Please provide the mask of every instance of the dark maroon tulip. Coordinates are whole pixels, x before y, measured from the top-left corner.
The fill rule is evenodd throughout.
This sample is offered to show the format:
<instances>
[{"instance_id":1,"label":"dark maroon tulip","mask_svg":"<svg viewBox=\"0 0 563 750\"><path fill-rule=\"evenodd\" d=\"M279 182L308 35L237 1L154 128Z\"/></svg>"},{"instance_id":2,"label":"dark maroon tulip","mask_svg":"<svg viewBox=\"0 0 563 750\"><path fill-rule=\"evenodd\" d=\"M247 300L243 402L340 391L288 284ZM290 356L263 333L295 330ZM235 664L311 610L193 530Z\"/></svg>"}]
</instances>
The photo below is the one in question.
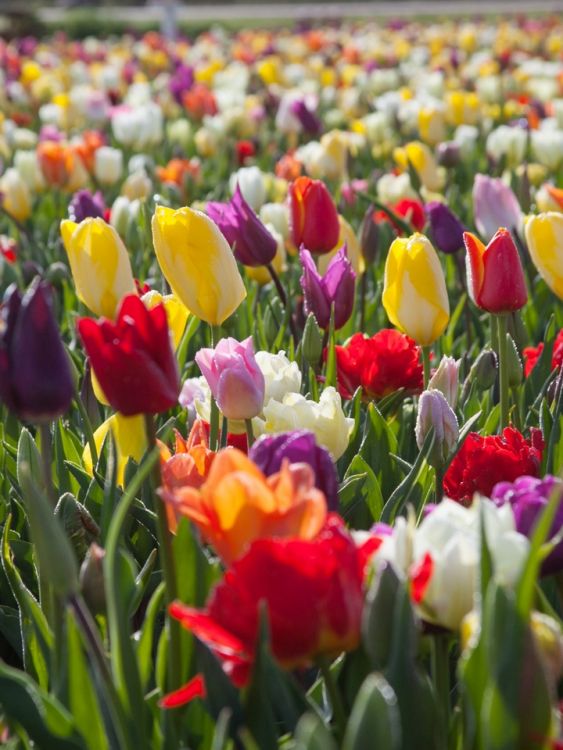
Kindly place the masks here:
<instances>
[{"instance_id":1,"label":"dark maroon tulip","mask_svg":"<svg viewBox=\"0 0 563 750\"><path fill-rule=\"evenodd\" d=\"M380 232L378 223L376 220L376 209L371 205L365 213L362 226L360 242L362 255L367 264L370 265L374 263L377 256L380 240Z\"/></svg>"},{"instance_id":2,"label":"dark maroon tulip","mask_svg":"<svg viewBox=\"0 0 563 750\"><path fill-rule=\"evenodd\" d=\"M461 249L464 244L463 239L464 227L455 214L451 211L447 205L438 201L434 201L426 205L425 209L429 219L434 243L439 250L447 254L451 254Z\"/></svg>"},{"instance_id":3,"label":"dark maroon tulip","mask_svg":"<svg viewBox=\"0 0 563 750\"><path fill-rule=\"evenodd\" d=\"M284 459L292 463L308 463L315 473L315 486L325 494L329 510L338 510L338 481L334 462L328 450L321 446L317 445L314 433L306 430L295 430L272 435L264 435L257 440L251 448L248 455L266 476L276 473L280 470Z\"/></svg>"},{"instance_id":4,"label":"dark maroon tulip","mask_svg":"<svg viewBox=\"0 0 563 750\"><path fill-rule=\"evenodd\" d=\"M50 285L36 279L23 297L15 286L8 290L5 302L0 311L0 400L22 420L32 422L49 421L63 414L69 407L73 397L74 388L69 361L60 337L58 326L53 314Z\"/></svg>"},{"instance_id":5,"label":"dark maroon tulip","mask_svg":"<svg viewBox=\"0 0 563 750\"><path fill-rule=\"evenodd\" d=\"M209 217L216 223L231 246L238 261L247 266L261 266L270 264L276 255L277 247L277 242L245 200L238 185L238 183L233 197L228 203L212 202L207 203L206 211Z\"/></svg>"},{"instance_id":6,"label":"dark maroon tulip","mask_svg":"<svg viewBox=\"0 0 563 750\"><path fill-rule=\"evenodd\" d=\"M314 112L309 109L303 100L297 98L291 105L291 111L298 119L305 132L311 135L316 135L320 133L321 129L321 122Z\"/></svg>"},{"instance_id":7,"label":"dark maroon tulip","mask_svg":"<svg viewBox=\"0 0 563 750\"><path fill-rule=\"evenodd\" d=\"M106 207L102 193L99 191L93 194L87 188L76 192L72 197L68 207L69 213L69 218L73 221L79 223L87 218L103 218L106 211Z\"/></svg>"},{"instance_id":8,"label":"dark maroon tulip","mask_svg":"<svg viewBox=\"0 0 563 750\"><path fill-rule=\"evenodd\" d=\"M532 476L521 476L513 482L501 482L495 485L490 498L499 506L510 503L514 515L516 527L519 532L530 538L542 513L554 492L558 493L560 501L549 535L550 539L558 533L563 525L563 480L551 475L546 475L542 480ZM563 542L560 542L545 560L542 566L542 571L545 575L563 571Z\"/></svg>"},{"instance_id":9,"label":"dark maroon tulip","mask_svg":"<svg viewBox=\"0 0 563 750\"><path fill-rule=\"evenodd\" d=\"M304 308L306 316L313 312L320 328L328 329L330 322L331 308L334 304L334 320L335 330L341 328L349 319L353 311L355 291L355 274L347 255L346 245L344 245L331 260L324 276L320 275L310 252L302 246L300 252L300 258L303 269L303 274L300 280L304 295Z\"/></svg>"}]
</instances>

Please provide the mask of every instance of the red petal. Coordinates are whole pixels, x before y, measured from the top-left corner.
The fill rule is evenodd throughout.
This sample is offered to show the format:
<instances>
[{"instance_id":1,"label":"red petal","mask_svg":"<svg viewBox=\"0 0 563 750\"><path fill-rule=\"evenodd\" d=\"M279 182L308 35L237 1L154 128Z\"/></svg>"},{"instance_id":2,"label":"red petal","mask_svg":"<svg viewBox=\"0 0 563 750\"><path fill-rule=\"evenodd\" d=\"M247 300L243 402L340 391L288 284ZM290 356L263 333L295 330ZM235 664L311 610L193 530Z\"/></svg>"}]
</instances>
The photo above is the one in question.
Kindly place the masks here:
<instances>
[{"instance_id":1,"label":"red petal","mask_svg":"<svg viewBox=\"0 0 563 750\"><path fill-rule=\"evenodd\" d=\"M197 674L193 679L177 690L164 696L159 702L159 707L168 709L187 704L196 698L206 698L206 689L203 674Z\"/></svg>"},{"instance_id":2,"label":"red petal","mask_svg":"<svg viewBox=\"0 0 563 750\"><path fill-rule=\"evenodd\" d=\"M433 573L434 564L432 558L429 553L426 553L423 559L411 570L411 597L415 603L420 604L424 598L427 589L430 583Z\"/></svg>"}]
</instances>

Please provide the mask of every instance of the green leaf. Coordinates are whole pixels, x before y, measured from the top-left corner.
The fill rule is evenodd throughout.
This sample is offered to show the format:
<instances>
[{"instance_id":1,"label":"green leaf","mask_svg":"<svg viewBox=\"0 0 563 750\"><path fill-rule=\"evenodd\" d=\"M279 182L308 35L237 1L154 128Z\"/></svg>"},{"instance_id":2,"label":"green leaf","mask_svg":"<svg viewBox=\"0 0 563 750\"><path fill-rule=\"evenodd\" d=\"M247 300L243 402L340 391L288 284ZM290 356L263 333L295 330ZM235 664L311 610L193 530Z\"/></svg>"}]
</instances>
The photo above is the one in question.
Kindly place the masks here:
<instances>
[{"instance_id":1,"label":"green leaf","mask_svg":"<svg viewBox=\"0 0 563 750\"><path fill-rule=\"evenodd\" d=\"M80 634L73 617L69 615L67 619L68 677L69 708L88 748L92 750L106 750L109 746L92 679L83 650Z\"/></svg>"},{"instance_id":2,"label":"green leaf","mask_svg":"<svg viewBox=\"0 0 563 750\"><path fill-rule=\"evenodd\" d=\"M359 691L353 707L342 746L343 750L364 750L369 747L382 748L386 750L398 750L401 746L401 725L397 697L393 689L381 674L370 674L366 678Z\"/></svg>"},{"instance_id":3,"label":"green leaf","mask_svg":"<svg viewBox=\"0 0 563 750\"><path fill-rule=\"evenodd\" d=\"M154 591L148 604L137 643L137 658L143 690L146 690L151 676L154 664L153 654L155 622L162 605L165 589L164 584L162 581Z\"/></svg>"},{"instance_id":4,"label":"green leaf","mask_svg":"<svg viewBox=\"0 0 563 750\"><path fill-rule=\"evenodd\" d=\"M304 714L300 719L296 728L295 737L295 750L337 750L336 744L331 734L319 716L315 713L310 712Z\"/></svg>"}]
</instances>

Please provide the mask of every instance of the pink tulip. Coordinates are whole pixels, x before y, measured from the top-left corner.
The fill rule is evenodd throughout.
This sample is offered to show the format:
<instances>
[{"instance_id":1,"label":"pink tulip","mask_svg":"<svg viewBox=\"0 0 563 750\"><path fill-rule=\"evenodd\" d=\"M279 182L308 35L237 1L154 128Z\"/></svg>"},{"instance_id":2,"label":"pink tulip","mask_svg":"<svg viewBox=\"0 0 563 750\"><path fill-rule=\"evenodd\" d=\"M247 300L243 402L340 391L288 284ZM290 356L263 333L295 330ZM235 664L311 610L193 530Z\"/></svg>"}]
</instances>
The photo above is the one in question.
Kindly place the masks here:
<instances>
[{"instance_id":1,"label":"pink tulip","mask_svg":"<svg viewBox=\"0 0 563 750\"><path fill-rule=\"evenodd\" d=\"M482 174L476 174L473 188L473 201L475 225L480 235L488 242L495 234L500 227L505 227L512 231L519 229L522 222L522 212L515 194L501 179L488 177Z\"/></svg>"}]
</instances>

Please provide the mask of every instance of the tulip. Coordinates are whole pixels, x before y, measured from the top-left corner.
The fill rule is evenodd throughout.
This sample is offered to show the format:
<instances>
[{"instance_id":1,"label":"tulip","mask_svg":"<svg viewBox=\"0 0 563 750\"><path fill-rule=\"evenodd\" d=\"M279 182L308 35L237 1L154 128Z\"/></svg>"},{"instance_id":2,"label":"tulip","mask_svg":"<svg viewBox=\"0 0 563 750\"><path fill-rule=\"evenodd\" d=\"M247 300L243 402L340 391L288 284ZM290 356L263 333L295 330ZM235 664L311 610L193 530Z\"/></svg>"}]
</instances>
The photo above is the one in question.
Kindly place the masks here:
<instances>
[{"instance_id":1,"label":"tulip","mask_svg":"<svg viewBox=\"0 0 563 750\"><path fill-rule=\"evenodd\" d=\"M188 486L198 488L206 481L213 461L217 454L209 449L208 440L204 424L201 420L196 420L186 441L175 429L175 450L173 454L164 444L160 443L160 455L162 484L165 490L172 490Z\"/></svg>"},{"instance_id":2,"label":"tulip","mask_svg":"<svg viewBox=\"0 0 563 750\"><path fill-rule=\"evenodd\" d=\"M32 194L44 190L45 186L45 180L42 173L37 156L36 150L19 150L15 152L13 159L13 166Z\"/></svg>"},{"instance_id":3,"label":"tulip","mask_svg":"<svg viewBox=\"0 0 563 750\"><path fill-rule=\"evenodd\" d=\"M75 223L79 223L88 218L103 218L106 211L106 207L102 193L99 191L93 194L88 189L84 189L76 192L72 197L68 207L70 220Z\"/></svg>"},{"instance_id":4,"label":"tulip","mask_svg":"<svg viewBox=\"0 0 563 750\"><path fill-rule=\"evenodd\" d=\"M277 247L277 241L267 229L245 200L238 185L237 185L234 196L229 203L209 202L206 207L206 213L218 226L232 248L237 260L247 266L257 267L270 264L276 255Z\"/></svg>"},{"instance_id":5,"label":"tulip","mask_svg":"<svg viewBox=\"0 0 563 750\"><path fill-rule=\"evenodd\" d=\"M47 183L53 187L64 188L68 183L74 164L74 158L71 150L60 143L52 141L42 141L37 148L37 154L40 167Z\"/></svg>"},{"instance_id":6,"label":"tulip","mask_svg":"<svg viewBox=\"0 0 563 750\"><path fill-rule=\"evenodd\" d=\"M106 146L102 146L95 151L94 164L94 175L100 184L109 186L113 185L119 181L122 175L123 169L123 154L121 150Z\"/></svg>"},{"instance_id":7,"label":"tulip","mask_svg":"<svg viewBox=\"0 0 563 750\"><path fill-rule=\"evenodd\" d=\"M333 386L325 388L321 394L318 402L306 399L301 393L291 392L286 393L281 401L270 399L263 408L264 420L253 420L255 425L261 433L274 433L306 428L314 433L318 444L323 446L329 450L335 460L339 459L347 449L354 422L352 418L346 417L342 408L341 398Z\"/></svg>"},{"instance_id":8,"label":"tulip","mask_svg":"<svg viewBox=\"0 0 563 750\"><path fill-rule=\"evenodd\" d=\"M422 346L427 346L434 342L444 331L449 319L449 304L444 276L437 254L430 242L424 235L417 233L408 238L397 238L391 245L386 262L382 303L391 322Z\"/></svg>"},{"instance_id":9,"label":"tulip","mask_svg":"<svg viewBox=\"0 0 563 750\"><path fill-rule=\"evenodd\" d=\"M521 164L524 159L528 140L528 135L526 130L519 127L513 127L501 125L490 133L487 138L486 145L487 154L497 162L504 157L509 168L513 168Z\"/></svg>"},{"instance_id":10,"label":"tulip","mask_svg":"<svg viewBox=\"0 0 563 750\"><path fill-rule=\"evenodd\" d=\"M154 308L158 304L163 303L166 311L168 326L171 332L174 349L177 349L184 333L189 314L189 310L173 295L162 295L153 289L141 296L142 301L149 310Z\"/></svg>"},{"instance_id":11,"label":"tulip","mask_svg":"<svg viewBox=\"0 0 563 750\"><path fill-rule=\"evenodd\" d=\"M560 500L548 537L547 541L558 533L563 526L563 480L547 474L542 480L532 476L521 476L513 482L504 481L496 484L491 494L492 501L498 506L509 505L512 509L517 530L528 537L532 536L540 516L554 493L558 493ZM542 567L542 572L547 575L554 573L558 573L563 570L563 542L559 542L544 561Z\"/></svg>"},{"instance_id":12,"label":"tulip","mask_svg":"<svg viewBox=\"0 0 563 750\"><path fill-rule=\"evenodd\" d=\"M443 356L438 367L433 374L428 383L428 389L434 389L442 392L451 408L454 409L456 405L459 385L459 368L461 360L456 361L453 357L447 356Z\"/></svg>"},{"instance_id":13,"label":"tulip","mask_svg":"<svg viewBox=\"0 0 563 750\"><path fill-rule=\"evenodd\" d=\"M446 135L444 111L433 106L421 108L418 113L418 127L420 136L423 141L428 144L434 146L443 141Z\"/></svg>"},{"instance_id":14,"label":"tulip","mask_svg":"<svg viewBox=\"0 0 563 750\"><path fill-rule=\"evenodd\" d=\"M23 297L17 288L12 287L8 290L4 304L0 309L0 400L21 420L33 422L47 422L63 414L70 406L73 397L74 387L69 360L60 337L59 328L53 313L50 287L47 283L35 280Z\"/></svg>"},{"instance_id":15,"label":"tulip","mask_svg":"<svg viewBox=\"0 0 563 750\"><path fill-rule=\"evenodd\" d=\"M164 275L175 294L194 315L212 325L219 325L235 311L247 294L232 252L227 242L216 224L204 214L186 207L176 210L158 205L152 220L153 241L158 261Z\"/></svg>"},{"instance_id":16,"label":"tulip","mask_svg":"<svg viewBox=\"0 0 563 750\"><path fill-rule=\"evenodd\" d=\"M297 119L300 125L305 132L311 135L318 135L322 128L321 123L318 117L312 109L310 109L304 99L300 98L293 100L290 105L291 112Z\"/></svg>"},{"instance_id":17,"label":"tulip","mask_svg":"<svg viewBox=\"0 0 563 750\"><path fill-rule=\"evenodd\" d=\"M359 643L363 600L360 555L353 540L337 517L333 516L315 539L264 539L256 541L244 556L234 563L213 590L203 612L174 602L170 613L214 652L232 681L239 686L246 684L251 674L262 605L267 608L273 657L287 670L307 665L320 656L333 656L341 652L355 649ZM187 686L164 698L163 705L179 705L177 698L184 702L202 691L186 690Z\"/></svg>"},{"instance_id":18,"label":"tulip","mask_svg":"<svg viewBox=\"0 0 563 750\"><path fill-rule=\"evenodd\" d=\"M336 207L324 183L305 177L300 177L290 185L289 191L290 211L290 227L292 239L297 248L303 244L311 253L326 253L331 251L335 246L338 240L340 229Z\"/></svg>"},{"instance_id":19,"label":"tulip","mask_svg":"<svg viewBox=\"0 0 563 750\"><path fill-rule=\"evenodd\" d=\"M212 546L227 566L240 557L255 539L289 536L312 540L324 525L327 511L325 496L314 485L314 473L309 465L284 463L280 472L266 478L255 464L240 451L229 448L219 451L213 461L206 481L198 488L187 485L161 489L162 499L173 507L175 513L190 518L201 532L204 540Z\"/></svg>"},{"instance_id":20,"label":"tulip","mask_svg":"<svg viewBox=\"0 0 563 750\"><path fill-rule=\"evenodd\" d=\"M31 198L28 187L19 174L14 168L8 168L0 179L0 200L3 208L15 219L20 222L27 220L31 213Z\"/></svg>"},{"instance_id":21,"label":"tulip","mask_svg":"<svg viewBox=\"0 0 563 750\"><path fill-rule=\"evenodd\" d=\"M485 175L477 174L474 181L473 190L473 203L475 223L477 230L487 241L491 239L498 229L503 226L513 229L518 229L522 221L522 213L517 198L511 189L501 179L491 178Z\"/></svg>"},{"instance_id":22,"label":"tulip","mask_svg":"<svg viewBox=\"0 0 563 750\"><path fill-rule=\"evenodd\" d=\"M422 392L419 400L417 418L415 430L417 446L421 450L429 430L434 429L434 447L429 458L429 463L440 472L444 464L456 446L459 435L459 428L456 416L442 392L434 389L429 389ZM436 497L437 501L442 497Z\"/></svg>"},{"instance_id":23,"label":"tulip","mask_svg":"<svg viewBox=\"0 0 563 750\"><path fill-rule=\"evenodd\" d=\"M118 412L110 417L97 428L93 436L96 449L99 454L108 435L111 434L115 444L116 476L116 482L118 486L123 487L125 483L125 474L128 461L131 459L139 463L147 449L147 443L145 430L144 419L142 415L127 417ZM90 476L94 476L94 466L90 447L87 443L82 455L82 459L85 470Z\"/></svg>"},{"instance_id":24,"label":"tulip","mask_svg":"<svg viewBox=\"0 0 563 750\"><path fill-rule=\"evenodd\" d=\"M267 477L279 472L285 460L293 464L308 464L313 470L315 477L315 486L324 493L329 510L338 510L338 479L334 462L329 452L323 447L317 444L313 433L306 430L298 430L272 435L263 435L254 443L249 452L249 457Z\"/></svg>"},{"instance_id":25,"label":"tulip","mask_svg":"<svg viewBox=\"0 0 563 750\"><path fill-rule=\"evenodd\" d=\"M563 162L563 131L559 130L546 130L534 130L531 134L531 147L532 153L537 161L547 167L554 172L558 169Z\"/></svg>"},{"instance_id":26,"label":"tulip","mask_svg":"<svg viewBox=\"0 0 563 750\"><path fill-rule=\"evenodd\" d=\"M325 275L329 265L343 245L346 245L347 256L356 275L361 275L365 269L365 262L359 241L353 228L343 216L339 215L340 234L337 243L331 252L318 256L317 261L317 268L322 275Z\"/></svg>"},{"instance_id":27,"label":"tulip","mask_svg":"<svg viewBox=\"0 0 563 750\"><path fill-rule=\"evenodd\" d=\"M230 188L233 195L238 187L245 200L254 211L258 212L266 200L266 194L265 175L259 168L255 166L241 168L230 177Z\"/></svg>"},{"instance_id":28,"label":"tulip","mask_svg":"<svg viewBox=\"0 0 563 750\"><path fill-rule=\"evenodd\" d=\"M355 279L356 275L347 256L346 246L343 246L330 263L324 276L320 277L310 251L302 247L300 257L303 269L303 274L301 278L301 285L304 295L304 307L306 316L313 312L320 327L326 330L329 327L332 307L334 306L334 326L337 331L348 321L352 313L354 305Z\"/></svg>"},{"instance_id":29,"label":"tulip","mask_svg":"<svg viewBox=\"0 0 563 750\"><path fill-rule=\"evenodd\" d=\"M264 402L265 383L263 375L254 357L252 338L250 337L241 342L228 338L220 340L215 349L201 349L196 355L195 360L206 379L214 399L223 415L229 419L250 420L261 412Z\"/></svg>"},{"instance_id":30,"label":"tulip","mask_svg":"<svg viewBox=\"0 0 563 750\"><path fill-rule=\"evenodd\" d=\"M396 161L403 169L407 170L410 164L417 174L422 184L427 189L431 191L440 191L444 183L444 170L439 167L432 152L426 144L417 141L413 141L400 148L396 148L393 155Z\"/></svg>"},{"instance_id":31,"label":"tulip","mask_svg":"<svg viewBox=\"0 0 563 750\"><path fill-rule=\"evenodd\" d=\"M447 205L438 201L434 201L426 205L425 209L430 221L431 230L433 239L436 246L439 250L447 254L454 253L463 247L463 237L464 227L460 221Z\"/></svg>"},{"instance_id":32,"label":"tulip","mask_svg":"<svg viewBox=\"0 0 563 750\"><path fill-rule=\"evenodd\" d=\"M258 351L255 356L256 360L265 380L265 392L264 403L268 404L271 399L281 402L287 393L295 392L299 392L301 388L302 377L300 369L296 361L290 361L283 351L274 354L266 351Z\"/></svg>"},{"instance_id":33,"label":"tulip","mask_svg":"<svg viewBox=\"0 0 563 750\"><path fill-rule=\"evenodd\" d=\"M521 309L527 303L527 294L524 275L518 251L508 229L500 228L486 247L476 236L468 232L463 234L466 251L466 263L469 294L474 303L480 308L492 313L505 313Z\"/></svg>"},{"instance_id":34,"label":"tulip","mask_svg":"<svg viewBox=\"0 0 563 750\"><path fill-rule=\"evenodd\" d=\"M533 262L542 278L556 296L563 300L563 214L556 212L547 212L531 217L526 221L525 234L527 245Z\"/></svg>"},{"instance_id":35,"label":"tulip","mask_svg":"<svg viewBox=\"0 0 563 750\"><path fill-rule=\"evenodd\" d=\"M128 253L116 230L100 218L86 218L79 225L69 220L62 220L60 228L64 246L68 257L78 297L93 313L112 319L120 301L125 295L135 293L135 286Z\"/></svg>"},{"instance_id":36,"label":"tulip","mask_svg":"<svg viewBox=\"0 0 563 750\"><path fill-rule=\"evenodd\" d=\"M141 206L140 200L131 200L125 196L119 195L111 206L109 224L116 229L120 237L126 237L129 229L139 217Z\"/></svg>"},{"instance_id":37,"label":"tulip","mask_svg":"<svg viewBox=\"0 0 563 750\"><path fill-rule=\"evenodd\" d=\"M180 388L177 365L172 349L165 308L161 303L149 311L136 295L127 295L118 308L116 324L102 318L99 322L89 318L81 318L78 322L78 331L91 362L93 371L104 393L112 407L126 416L160 413L176 405Z\"/></svg>"}]
</instances>

